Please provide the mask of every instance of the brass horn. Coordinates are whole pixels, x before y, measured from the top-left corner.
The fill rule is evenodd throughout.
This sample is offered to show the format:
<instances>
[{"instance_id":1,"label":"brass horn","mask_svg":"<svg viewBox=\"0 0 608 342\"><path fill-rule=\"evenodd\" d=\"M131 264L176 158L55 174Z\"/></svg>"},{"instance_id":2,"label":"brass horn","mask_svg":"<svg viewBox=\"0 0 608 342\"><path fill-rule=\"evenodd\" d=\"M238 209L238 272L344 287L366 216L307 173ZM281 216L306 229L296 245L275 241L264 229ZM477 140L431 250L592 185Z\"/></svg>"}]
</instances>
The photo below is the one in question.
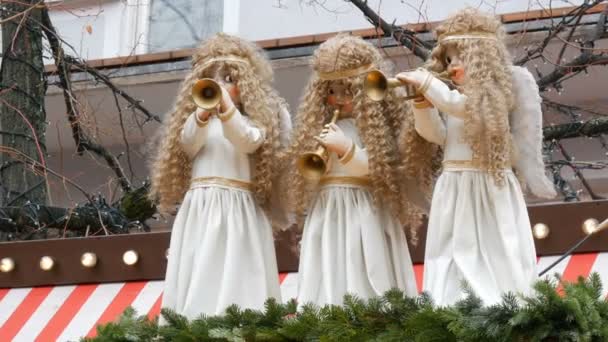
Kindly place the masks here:
<instances>
[{"instance_id":1,"label":"brass horn","mask_svg":"<svg viewBox=\"0 0 608 342\"><path fill-rule=\"evenodd\" d=\"M213 80L208 78L198 80L193 86L192 89L192 98L196 105L204 109L208 110L216 108L220 101L222 97L222 91L219 84Z\"/></svg>"},{"instance_id":2,"label":"brass horn","mask_svg":"<svg viewBox=\"0 0 608 342\"><path fill-rule=\"evenodd\" d=\"M315 151L304 153L297 161L297 167L304 178L313 181L318 181L326 172L329 159L329 153L325 147L321 145ZM336 109L333 113L333 116L329 124L334 124L337 120L340 114L340 110Z\"/></svg>"},{"instance_id":3,"label":"brass horn","mask_svg":"<svg viewBox=\"0 0 608 342\"><path fill-rule=\"evenodd\" d=\"M412 99L418 96L415 86L403 83L396 78L387 78L380 70L371 70L366 76L364 83L364 92L372 101L380 101L384 99L389 89L401 86L405 86L407 95L405 99L407 100Z\"/></svg>"},{"instance_id":4,"label":"brass horn","mask_svg":"<svg viewBox=\"0 0 608 342\"><path fill-rule=\"evenodd\" d=\"M366 76L364 83L364 92L372 101L380 101L384 99L389 89L402 86L406 89L406 95L404 99L407 100L414 99L421 96L414 85L403 83L396 78L388 78L380 70L371 70ZM449 74L446 70L445 72L439 73L431 72L434 76L450 85L451 85L451 80L449 80Z\"/></svg>"}]
</instances>

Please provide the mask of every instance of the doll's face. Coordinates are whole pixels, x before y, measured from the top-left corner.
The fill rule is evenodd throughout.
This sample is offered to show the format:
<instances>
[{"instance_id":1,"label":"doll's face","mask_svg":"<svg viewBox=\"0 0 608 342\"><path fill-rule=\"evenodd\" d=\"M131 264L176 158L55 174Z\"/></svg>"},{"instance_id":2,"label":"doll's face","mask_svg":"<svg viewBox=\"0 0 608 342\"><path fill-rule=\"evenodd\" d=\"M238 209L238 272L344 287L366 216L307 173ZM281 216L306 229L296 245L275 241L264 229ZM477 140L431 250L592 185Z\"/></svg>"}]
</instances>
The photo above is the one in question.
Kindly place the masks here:
<instances>
[{"instance_id":1,"label":"doll's face","mask_svg":"<svg viewBox=\"0 0 608 342\"><path fill-rule=\"evenodd\" d=\"M226 89L230 96L233 102L237 106L241 104L240 91L237 82L232 77L229 69L225 66L218 66L213 69L211 73L213 76L212 78L221 86Z\"/></svg>"},{"instance_id":2,"label":"doll's face","mask_svg":"<svg viewBox=\"0 0 608 342\"><path fill-rule=\"evenodd\" d=\"M326 100L327 104L332 107L336 108L340 108L342 113L351 113L353 109L352 101L353 97L351 92L347 85L340 81L334 81L330 83Z\"/></svg>"},{"instance_id":3,"label":"doll's face","mask_svg":"<svg viewBox=\"0 0 608 342\"><path fill-rule=\"evenodd\" d=\"M446 49L444 54L446 69L450 74L451 80L457 85L461 85L464 83L465 73L464 65L461 60L458 53L457 47L454 45L448 45Z\"/></svg>"}]
</instances>

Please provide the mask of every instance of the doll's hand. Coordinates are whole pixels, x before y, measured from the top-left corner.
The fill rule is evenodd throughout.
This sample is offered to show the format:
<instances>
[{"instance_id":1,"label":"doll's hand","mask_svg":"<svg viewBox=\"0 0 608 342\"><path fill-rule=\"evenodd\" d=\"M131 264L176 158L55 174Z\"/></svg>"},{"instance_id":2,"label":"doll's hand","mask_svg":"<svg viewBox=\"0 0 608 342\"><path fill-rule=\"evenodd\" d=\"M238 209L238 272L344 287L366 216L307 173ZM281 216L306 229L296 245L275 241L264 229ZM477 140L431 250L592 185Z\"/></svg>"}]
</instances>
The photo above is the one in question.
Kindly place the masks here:
<instances>
[{"instance_id":1,"label":"doll's hand","mask_svg":"<svg viewBox=\"0 0 608 342\"><path fill-rule=\"evenodd\" d=\"M210 111L205 110L199 107L196 111L197 118L200 122L204 122L208 121L208 120L212 114L212 112Z\"/></svg>"},{"instance_id":2,"label":"doll's hand","mask_svg":"<svg viewBox=\"0 0 608 342\"><path fill-rule=\"evenodd\" d=\"M220 113L224 113L228 111L230 109L235 106L229 93L224 87L220 87L222 92L222 98L220 102Z\"/></svg>"},{"instance_id":3,"label":"doll's hand","mask_svg":"<svg viewBox=\"0 0 608 342\"><path fill-rule=\"evenodd\" d=\"M335 153L340 157L341 157L351 148L352 144L352 140L344 134L342 130L335 124L330 124L323 130L320 137L316 137L314 138L323 145L329 150Z\"/></svg>"},{"instance_id":4,"label":"doll's hand","mask_svg":"<svg viewBox=\"0 0 608 342\"><path fill-rule=\"evenodd\" d=\"M422 85L429 75L429 72L423 69L417 69L413 71L402 72L396 75L396 78L403 83L409 84L413 85L418 88Z\"/></svg>"}]
</instances>

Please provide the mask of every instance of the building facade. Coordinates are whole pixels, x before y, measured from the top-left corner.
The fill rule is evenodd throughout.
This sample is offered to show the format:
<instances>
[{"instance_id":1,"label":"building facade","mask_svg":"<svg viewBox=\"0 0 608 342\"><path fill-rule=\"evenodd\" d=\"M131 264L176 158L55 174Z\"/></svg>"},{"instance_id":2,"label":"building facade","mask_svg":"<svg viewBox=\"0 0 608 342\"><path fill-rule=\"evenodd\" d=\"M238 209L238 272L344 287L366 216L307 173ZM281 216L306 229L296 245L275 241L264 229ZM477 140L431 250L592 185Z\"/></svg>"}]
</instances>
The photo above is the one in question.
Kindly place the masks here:
<instances>
[{"instance_id":1,"label":"building facade","mask_svg":"<svg viewBox=\"0 0 608 342\"><path fill-rule=\"evenodd\" d=\"M317 1L291 0L204 0L47 0L53 22L65 42L66 52L84 59L110 77L116 85L138 99L151 112L161 117L171 108L180 83L189 68L189 56L202 39L221 31L238 35L257 42L266 48L275 68L275 85L295 111L310 70L309 59L317 45L332 34L345 31L364 36L383 46L388 58L401 70L416 66L421 62L390 38L376 39L373 27L356 7L341 0ZM581 1L562 2L517 0L505 1L455 1L426 0L405 1L368 1L371 7L387 20L417 29L423 39L432 39L430 27L451 13L466 6L477 6L501 16L511 34L510 45L514 57L525 53L525 48L545 37L547 29ZM121 100L122 115L118 110L112 93L86 73L74 73L73 77L85 123L91 134L119 157L127 172L137 183L147 177L146 159L159 124L132 112L127 103ZM92 192L98 192L111 199L119 196L113 174L103 161L90 156L77 156L66 116L62 92L52 84L58 80L53 73L52 58L47 58L50 85L46 100L46 110L50 123L46 134L50 166ZM545 96L553 100L606 112L608 108L608 101L604 95L606 72L605 68L597 67L589 75L577 77L565 83L563 92L545 92ZM595 161L606 159L605 151L597 140L571 139L564 142L578 159ZM69 205L84 200L82 196L60 182L52 181L53 202L58 205ZM607 172L590 170L584 172L592 186L601 193L608 192ZM590 27L599 15L598 10L583 17L582 23ZM582 186L567 169L566 177L576 189ZM552 65L532 63L527 67L548 70ZM559 115L548 113L546 120L559 122ZM558 53L561 43L547 49L548 53ZM571 58L577 51L567 51L565 58ZM584 34L585 28L576 33ZM599 41L604 47L607 41Z\"/></svg>"}]
</instances>

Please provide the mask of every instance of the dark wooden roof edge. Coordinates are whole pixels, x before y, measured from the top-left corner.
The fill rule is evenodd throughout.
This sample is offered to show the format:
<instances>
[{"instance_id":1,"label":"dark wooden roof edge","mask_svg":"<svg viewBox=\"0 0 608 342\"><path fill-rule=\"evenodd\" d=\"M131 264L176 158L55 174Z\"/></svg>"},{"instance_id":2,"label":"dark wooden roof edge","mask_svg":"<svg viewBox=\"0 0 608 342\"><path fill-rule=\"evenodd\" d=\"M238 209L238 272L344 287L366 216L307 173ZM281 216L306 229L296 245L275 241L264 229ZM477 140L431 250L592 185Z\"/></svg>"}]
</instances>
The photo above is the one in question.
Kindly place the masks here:
<instances>
[{"instance_id":1,"label":"dark wooden roof edge","mask_svg":"<svg viewBox=\"0 0 608 342\"><path fill-rule=\"evenodd\" d=\"M15 269L7 273L0 272L0 288L27 287L49 285L118 282L141 280L155 280L164 279L167 261L166 255L170 239L170 232L134 234L79 238L0 243L0 258L10 258L14 261ZM608 200L595 201L570 203L557 203L545 205L532 205L528 207L532 225L544 222L549 228L551 233L544 239L535 241L538 255L558 255L563 253L586 235L581 228L583 222L591 217L601 221L608 215ZM277 233L275 244L279 272L296 272L298 267L298 242L294 230ZM604 231L592 237L576 251L579 253L586 252L608 252L608 232ZM409 245L413 263L423 262L426 230L421 228L419 243L415 246ZM95 267L87 268L80 264L81 255L87 252L95 253L98 261ZM131 267L123 263L123 254L127 251L135 251L138 255L138 262ZM55 265L51 271L43 271L39 266L40 259L44 256L49 256L54 259Z\"/></svg>"}]
</instances>

